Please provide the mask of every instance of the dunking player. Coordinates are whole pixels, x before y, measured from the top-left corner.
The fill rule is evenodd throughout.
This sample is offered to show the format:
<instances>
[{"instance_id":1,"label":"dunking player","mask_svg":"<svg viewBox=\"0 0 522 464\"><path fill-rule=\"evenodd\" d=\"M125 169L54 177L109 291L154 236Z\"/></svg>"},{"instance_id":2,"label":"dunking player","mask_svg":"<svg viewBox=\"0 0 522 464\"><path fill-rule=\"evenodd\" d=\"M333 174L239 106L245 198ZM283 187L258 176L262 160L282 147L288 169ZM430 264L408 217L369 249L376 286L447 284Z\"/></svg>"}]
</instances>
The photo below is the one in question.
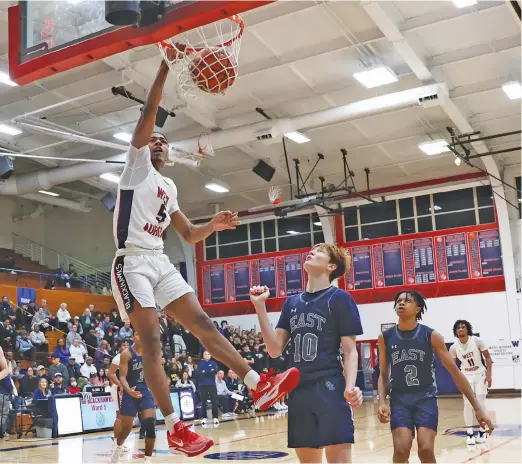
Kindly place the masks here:
<instances>
[{"instance_id":1,"label":"dunking player","mask_svg":"<svg viewBox=\"0 0 522 464\"><path fill-rule=\"evenodd\" d=\"M267 315L265 303L269 295L268 287L252 287L251 298L259 318L262 333L269 355L278 358L291 338L290 359L293 365L299 369L301 376L300 384L290 395L288 403L288 447L294 448L301 463L322 463L323 448L325 448L327 462L351 462L351 445L354 441L354 427L352 409L362 405L362 393L355 385L357 374L358 358L355 337L363 332L356 304L348 293L332 285L333 281L344 274L349 263L343 250L331 245L321 244L315 246L308 255L304 264L308 277L306 291L288 298L284 304L276 330L272 328ZM338 359L340 346L343 352L343 366Z\"/></svg>"},{"instance_id":2,"label":"dunking player","mask_svg":"<svg viewBox=\"0 0 522 464\"><path fill-rule=\"evenodd\" d=\"M120 411L120 394L123 390L122 386L120 382L118 373L120 364L121 353L129 348L129 341L125 339L120 343L119 352L114 357L109 368L107 375L111 383L110 391L113 401L116 406L116 419L114 423L114 439L115 445L121 428ZM123 451L129 450L123 444Z\"/></svg>"},{"instance_id":3,"label":"dunking player","mask_svg":"<svg viewBox=\"0 0 522 464\"><path fill-rule=\"evenodd\" d=\"M112 281L113 293L123 320L130 321L140 334L143 348L143 366L145 377L158 406L165 418L169 447L188 456L196 456L207 450L214 442L190 431L174 413L167 383L159 380L165 377L161 362L161 348L159 322L156 312L157 304L199 339L212 356L236 372L252 391L254 401L263 408L270 407L273 399L293 389L298 382L298 371L294 369L272 377L260 377L218 331L200 305L192 289L184 280L163 252L163 235L169 224L190 244L204 239L214 232L235 228L239 223L236 213L225 211L218 213L208 224L199 226L192 224L180 210L177 201L177 190L173 181L160 175L169 156L169 147L166 139L161 133L153 132L156 115L169 68L162 62L131 140L125 167L119 183L117 207L114 213L114 236L118 250L113 264Z\"/></svg>"},{"instance_id":4,"label":"dunking player","mask_svg":"<svg viewBox=\"0 0 522 464\"><path fill-rule=\"evenodd\" d=\"M399 318L398 325L383 332L378 339L379 351L380 373L378 388L379 400L378 417L381 423L386 423L391 420L391 425L394 448L393 462L400 463L408 462L415 430L417 430L418 456L422 463L436 463L434 447L438 424L438 415L437 394L433 370L434 352L451 375L456 385L473 406L479 424L493 432L493 425L483 410L464 375L460 372L447 350L442 336L432 329L418 322L426 310L426 303L424 298L419 292L406 290L397 294L394 299L394 308ZM390 407L385 403L389 385L390 388L391 419ZM388 375L391 366L391 383Z\"/></svg>"},{"instance_id":5,"label":"dunking player","mask_svg":"<svg viewBox=\"0 0 522 464\"><path fill-rule=\"evenodd\" d=\"M457 320L453 327L453 333L457 339L454 344L450 347L449 352L453 359L460 361L460 369L470 384L475 394L482 409L485 410L485 405L488 389L491 385L492 381L492 360L487 347L481 339L473 335L473 330L471 324L465 320ZM487 436L486 430L480 427L479 432L476 438L474 437L473 426L473 415L471 405L468 400L464 396L464 418L467 429L467 445L473 445L476 443L485 443ZM484 358L486 363L485 369L482 358Z\"/></svg>"},{"instance_id":6,"label":"dunking player","mask_svg":"<svg viewBox=\"0 0 522 464\"><path fill-rule=\"evenodd\" d=\"M119 369L119 380L123 390L120 409L120 430L116 440L116 446L113 451L110 462L115 463L119 462L121 453L124 451L123 444L132 429L133 421L137 414L140 414L140 420L145 432L145 462L149 462L154 448L156 433L155 429L156 415L154 399L144 379L142 360L142 347L140 342L139 333L136 331L133 336L134 344L130 347L121 353Z\"/></svg>"}]
</instances>

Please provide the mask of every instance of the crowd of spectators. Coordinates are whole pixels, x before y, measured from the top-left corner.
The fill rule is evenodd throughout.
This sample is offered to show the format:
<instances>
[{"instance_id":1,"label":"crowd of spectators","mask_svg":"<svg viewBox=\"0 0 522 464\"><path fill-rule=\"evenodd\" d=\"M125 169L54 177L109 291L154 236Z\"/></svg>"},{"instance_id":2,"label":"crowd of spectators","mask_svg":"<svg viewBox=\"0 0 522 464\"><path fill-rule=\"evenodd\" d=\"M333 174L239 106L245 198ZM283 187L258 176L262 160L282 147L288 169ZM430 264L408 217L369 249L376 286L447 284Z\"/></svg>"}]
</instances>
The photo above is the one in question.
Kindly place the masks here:
<instances>
[{"instance_id":1,"label":"crowd of spectators","mask_svg":"<svg viewBox=\"0 0 522 464\"><path fill-rule=\"evenodd\" d=\"M54 394L74 394L95 387L107 387L110 383L107 374L112 359L118 352L121 341L130 341L134 332L130 323L123 323L117 310L104 313L95 310L92 304L79 316L71 316L66 302L62 303L54 315L43 298L37 306L33 301L19 309L13 309L5 296L0 304L0 343L6 355L9 372L17 385L19 395L42 399ZM253 404L248 390L231 369L215 360L189 331L159 311L158 316L160 325L163 350L162 362L166 376L173 388L189 387L195 392L202 418L206 422L207 404L212 411L212 420L218 424L219 409L223 418L235 418L238 414L253 410ZM228 325L226 320L215 326L257 373L267 373L271 368L277 372L285 369L285 352L278 358L272 360L268 354L261 335L254 330L243 330ZM58 331L61 335L54 347L50 347L46 334L50 331ZM15 357L33 361L32 367L23 370ZM283 403L275 409L285 409Z\"/></svg>"}]
</instances>

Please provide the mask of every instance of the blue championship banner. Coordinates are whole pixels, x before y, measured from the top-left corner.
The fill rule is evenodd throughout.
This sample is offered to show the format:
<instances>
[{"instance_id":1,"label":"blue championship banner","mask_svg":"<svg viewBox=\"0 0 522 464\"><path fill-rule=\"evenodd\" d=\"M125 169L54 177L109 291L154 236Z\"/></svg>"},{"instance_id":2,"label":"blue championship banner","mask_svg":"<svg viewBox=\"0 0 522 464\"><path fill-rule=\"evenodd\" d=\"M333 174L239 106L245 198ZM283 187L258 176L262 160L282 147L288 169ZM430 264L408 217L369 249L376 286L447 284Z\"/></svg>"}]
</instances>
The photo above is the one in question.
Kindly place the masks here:
<instances>
[{"instance_id":1,"label":"blue championship banner","mask_svg":"<svg viewBox=\"0 0 522 464\"><path fill-rule=\"evenodd\" d=\"M22 306L24 304L29 304L30 301L36 301L36 290L32 288L18 287L17 290L17 302L18 306Z\"/></svg>"}]
</instances>

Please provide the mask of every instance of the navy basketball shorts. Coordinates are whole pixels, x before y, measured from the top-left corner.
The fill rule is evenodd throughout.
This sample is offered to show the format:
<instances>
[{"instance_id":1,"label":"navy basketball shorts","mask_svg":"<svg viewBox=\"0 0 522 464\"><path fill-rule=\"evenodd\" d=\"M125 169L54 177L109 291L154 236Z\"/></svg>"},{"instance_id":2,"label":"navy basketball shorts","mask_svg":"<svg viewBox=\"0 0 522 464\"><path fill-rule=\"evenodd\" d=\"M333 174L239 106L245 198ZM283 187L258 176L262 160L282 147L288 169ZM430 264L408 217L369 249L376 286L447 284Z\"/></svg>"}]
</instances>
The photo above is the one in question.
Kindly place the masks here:
<instances>
[{"instance_id":1,"label":"navy basketball shorts","mask_svg":"<svg viewBox=\"0 0 522 464\"><path fill-rule=\"evenodd\" d=\"M423 427L437 431L438 423L438 408L436 392L397 393L392 392L390 401L391 411L391 417L390 421L392 430L401 427L409 428L414 434L416 429Z\"/></svg>"},{"instance_id":2,"label":"navy basketball shorts","mask_svg":"<svg viewBox=\"0 0 522 464\"><path fill-rule=\"evenodd\" d=\"M122 397L120 407L120 415L125 416L135 417L138 413L148 409L155 409L155 404L154 399L150 390L146 389L139 389L135 389L142 394L142 398L134 398L124 391Z\"/></svg>"},{"instance_id":3,"label":"navy basketball shorts","mask_svg":"<svg viewBox=\"0 0 522 464\"><path fill-rule=\"evenodd\" d=\"M332 445L345 444L354 444L354 425L351 407L344 398L345 382L344 376L327 377L310 382L298 387L290 393L288 404L288 448L321 448Z\"/></svg>"}]
</instances>

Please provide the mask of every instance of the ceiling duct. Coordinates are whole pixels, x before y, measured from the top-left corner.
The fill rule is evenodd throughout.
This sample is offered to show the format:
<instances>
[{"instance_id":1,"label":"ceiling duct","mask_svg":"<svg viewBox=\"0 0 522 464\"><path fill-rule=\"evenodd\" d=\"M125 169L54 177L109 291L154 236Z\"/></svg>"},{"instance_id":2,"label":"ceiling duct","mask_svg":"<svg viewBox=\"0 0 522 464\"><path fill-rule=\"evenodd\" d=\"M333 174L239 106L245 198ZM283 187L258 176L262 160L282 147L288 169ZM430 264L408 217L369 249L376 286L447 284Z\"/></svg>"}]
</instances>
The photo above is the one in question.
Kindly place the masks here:
<instances>
[{"instance_id":1,"label":"ceiling duct","mask_svg":"<svg viewBox=\"0 0 522 464\"><path fill-rule=\"evenodd\" d=\"M337 123L382 112L419 104L422 99L435 95L442 95L446 92L444 86L440 84L432 84L368 99L291 118L265 120L260 122L210 133L209 142L215 150L253 142L257 140L260 133L269 134L273 137L282 137L285 133ZM0 194L9 195L20 195L35 192L42 189L46 190L55 185L100 175L104 173L121 170L121 165L100 163L78 163L73 165L43 170L11 177L8 181L0 183ZM198 136L172 143L173 147L189 152L198 152ZM125 153L103 159L106 161L125 161Z\"/></svg>"}]
</instances>

